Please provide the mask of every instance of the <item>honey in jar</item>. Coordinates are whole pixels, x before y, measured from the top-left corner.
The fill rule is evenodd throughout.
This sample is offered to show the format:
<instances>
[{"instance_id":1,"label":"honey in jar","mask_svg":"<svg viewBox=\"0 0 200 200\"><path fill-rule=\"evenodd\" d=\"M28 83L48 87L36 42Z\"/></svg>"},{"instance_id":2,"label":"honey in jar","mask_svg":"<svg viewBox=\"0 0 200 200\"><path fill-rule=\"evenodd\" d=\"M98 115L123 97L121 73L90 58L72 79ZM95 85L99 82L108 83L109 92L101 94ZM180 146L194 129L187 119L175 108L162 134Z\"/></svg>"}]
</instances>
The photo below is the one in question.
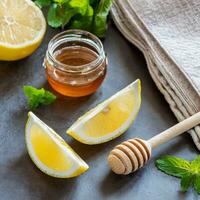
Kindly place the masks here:
<instances>
[{"instance_id":1,"label":"honey in jar","mask_svg":"<svg viewBox=\"0 0 200 200\"><path fill-rule=\"evenodd\" d=\"M71 30L60 33L56 36L50 41L44 63L46 69L46 73L47 79L52 88L59 93L66 96L77 97L85 96L93 93L99 88L103 81L105 77L106 73L107 61L101 41L95 36L85 31L75 30Z\"/></svg>"}]
</instances>

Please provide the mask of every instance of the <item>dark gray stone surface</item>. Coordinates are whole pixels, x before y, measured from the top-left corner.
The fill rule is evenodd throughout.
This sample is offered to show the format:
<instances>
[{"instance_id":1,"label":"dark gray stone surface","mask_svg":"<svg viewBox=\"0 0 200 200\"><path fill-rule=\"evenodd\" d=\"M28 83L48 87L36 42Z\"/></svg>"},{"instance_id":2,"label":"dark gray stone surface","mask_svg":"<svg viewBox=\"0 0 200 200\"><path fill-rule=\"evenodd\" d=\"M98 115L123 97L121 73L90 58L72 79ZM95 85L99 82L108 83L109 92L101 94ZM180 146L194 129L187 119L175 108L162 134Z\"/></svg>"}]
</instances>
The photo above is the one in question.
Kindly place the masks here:
<instances>
[{"instance_id":1,"label":"dark gray stone surface","mask_svg":"<svg viewBox=\"0 0 200 200\"><path fill-rule=\"evenodd\" d=\"M89 97L78 99L63 98L61 97L51 106L39 108L35 113L45 122L59 133L73 148L90 166L89 171L77 178L63 180L50 177L44 174L37 169L28 156L24 140L24 128L27 117L28 110L25 98L22 92L22 85L29 84L38 87L42 87L49 88L44 75L44 70L42 64L48 41L57 32L54 30L49 30L41 47L30 57L17 62L0 62L0 200L82 200L86 199L99 200L105 199L112 200L167 200L171 199L176 200L182 199L187 200L198 199L198 196L191 190L184 194L179 189L179 180L173 177L167 176L156 169L153 162L162 155L169 154L180 156L187 159L193 159L198 153L189 135L185 135L177 138L167 144L161 146L154 151L152 158L148 165L134 174L126 176L119 176L112 173L109 169L106 162L106 158L110 150L117 144L125 140L135 136L147 139L176 123L176 120L173 115L163 97L159 92L153 82L149 74L142 54L134 47L127 42L120 34L112 24L107 34L107 38L104 42L109 61L108 72L106 80L100 90L95 94ZM135 122L125 134L118 138L110 142L101 145L93 146L88 146L77 142L65 134L66 129L81 115L90 108L94 107L98 103L113 94L127 85L139 77L142 82L142 104L140 112Z\"/></svg>"}]
</instances>

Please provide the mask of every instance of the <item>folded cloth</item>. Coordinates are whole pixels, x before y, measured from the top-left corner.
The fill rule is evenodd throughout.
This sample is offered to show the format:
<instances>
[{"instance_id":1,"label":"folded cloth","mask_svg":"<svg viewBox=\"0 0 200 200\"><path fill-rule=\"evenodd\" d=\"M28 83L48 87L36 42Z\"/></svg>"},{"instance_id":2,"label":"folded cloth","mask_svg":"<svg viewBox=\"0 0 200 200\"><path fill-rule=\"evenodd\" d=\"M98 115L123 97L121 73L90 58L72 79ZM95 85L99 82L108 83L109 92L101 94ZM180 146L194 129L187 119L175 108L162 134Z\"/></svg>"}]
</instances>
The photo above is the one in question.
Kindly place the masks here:
<instances>
[{"instance_id":1,"label":"folded cloth","mask_svg":"<svg viewBox=\"0 0 200 200\"><path fill-rule=\"evenodd\" d=\"M155 83L169 104L171 109L179 121L181 121L199 111L200 111L200 0L140 0L115 0L112 10L112 14L114 22L125 37L142 51L146 59L149 71ZM189 131L198 149L200 150L200 126L197 126Z\"/></svg>"}]
</instances>

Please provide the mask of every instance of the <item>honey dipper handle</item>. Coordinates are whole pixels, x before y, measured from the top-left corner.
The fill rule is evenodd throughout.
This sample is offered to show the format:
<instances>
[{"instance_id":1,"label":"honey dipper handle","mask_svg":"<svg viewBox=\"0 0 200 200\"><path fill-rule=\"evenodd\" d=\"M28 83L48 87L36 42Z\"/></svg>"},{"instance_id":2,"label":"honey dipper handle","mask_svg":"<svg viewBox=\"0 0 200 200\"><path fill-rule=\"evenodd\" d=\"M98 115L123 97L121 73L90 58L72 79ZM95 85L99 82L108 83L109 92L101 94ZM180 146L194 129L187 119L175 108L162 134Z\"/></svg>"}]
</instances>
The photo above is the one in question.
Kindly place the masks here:
<instances>
[{"instance_id":1,"label":"honey dipper handle","mask_svg":"<svg viewBox=\"0 0 200 200\"><path fill-rule=\"evenodd\" d=\"M158 135L155 136L148 140L148 142L151 146L153 148L157 147L157 146L166 142L192 128L199 124L200 124L200 111L192 116L184 120L168 129L164 131Z\"/></svg>"}]
</instances>

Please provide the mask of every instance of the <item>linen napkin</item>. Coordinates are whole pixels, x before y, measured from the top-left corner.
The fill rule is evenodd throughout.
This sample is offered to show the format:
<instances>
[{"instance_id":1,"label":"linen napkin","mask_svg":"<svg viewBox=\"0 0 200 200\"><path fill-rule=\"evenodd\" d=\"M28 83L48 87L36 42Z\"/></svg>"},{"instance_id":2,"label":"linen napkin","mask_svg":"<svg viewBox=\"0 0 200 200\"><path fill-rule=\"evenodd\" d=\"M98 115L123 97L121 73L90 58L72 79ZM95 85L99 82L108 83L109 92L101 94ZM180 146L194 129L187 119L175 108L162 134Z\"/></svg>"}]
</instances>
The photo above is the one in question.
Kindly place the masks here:
<instances>
[{"instance_id":1,"label":"linen napkin","mask_svg":"<svg viewBox=\"0 0 200 200\"><path fill-rule=\"evenodd\" d=\"M200 0L119 0L115 0L114 4L111 10L114 22L125 37L142 51L146 59L149 71L154 81L158 88L164 96L171 109L179 121L181 121L199 111L200 111ZM200 126L197 126L189 131L198 149L200 150Z\"/></svg>"}]
</instances>

